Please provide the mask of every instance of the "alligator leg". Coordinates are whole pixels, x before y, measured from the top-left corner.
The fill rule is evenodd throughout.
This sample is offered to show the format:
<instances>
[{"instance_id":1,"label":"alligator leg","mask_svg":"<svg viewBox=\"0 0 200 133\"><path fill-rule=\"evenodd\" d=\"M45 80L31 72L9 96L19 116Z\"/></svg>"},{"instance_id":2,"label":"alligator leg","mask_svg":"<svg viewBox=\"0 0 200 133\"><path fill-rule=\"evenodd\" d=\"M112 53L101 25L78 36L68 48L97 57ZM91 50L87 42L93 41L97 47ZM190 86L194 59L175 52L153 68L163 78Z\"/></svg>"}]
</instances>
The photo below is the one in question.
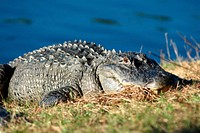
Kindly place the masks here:
<instances>
[{"instance_id":1,"label":"alligator leg","mask_svg":"<svg viewBox=\"0 0 200 133\"><path fill-rule=\"evenodd\" d=\"M66 87L59 88L58 90L52 91L48 93L45 95L44 96L41 101L40 100L39 106L46 107L54 106L55 105L60 102L64 102L70 100L71 100L77 97L81 97L83 95L81 94L77 91L77 90L70 86L66 86Z\"/></svg>"}]
</instances>

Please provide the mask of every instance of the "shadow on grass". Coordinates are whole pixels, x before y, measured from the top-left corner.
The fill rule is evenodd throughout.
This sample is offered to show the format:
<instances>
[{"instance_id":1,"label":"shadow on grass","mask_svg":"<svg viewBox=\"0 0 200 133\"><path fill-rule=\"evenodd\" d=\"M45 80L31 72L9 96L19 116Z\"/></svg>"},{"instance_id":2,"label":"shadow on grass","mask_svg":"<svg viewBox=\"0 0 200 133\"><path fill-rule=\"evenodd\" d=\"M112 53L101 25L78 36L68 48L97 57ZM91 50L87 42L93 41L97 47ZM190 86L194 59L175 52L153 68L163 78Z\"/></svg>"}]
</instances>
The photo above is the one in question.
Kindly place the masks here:
<instances>
[{"instance_id":1,"label":"shadow on grass","mask_svg":"<svg viewBox=\"0 0 200 133\"><path fill-rule=\"evenodd\" d=\"M190 126L192 127L185 127L176 131L172 131L173 132L180 133L200 133L200 126L194 125ZM165 130L167 129L157 128L153 127L155 126L151 126L152 128L151 132L156 133L165 133L172 132L170 131Z\"/></svg>"}]
</instances>

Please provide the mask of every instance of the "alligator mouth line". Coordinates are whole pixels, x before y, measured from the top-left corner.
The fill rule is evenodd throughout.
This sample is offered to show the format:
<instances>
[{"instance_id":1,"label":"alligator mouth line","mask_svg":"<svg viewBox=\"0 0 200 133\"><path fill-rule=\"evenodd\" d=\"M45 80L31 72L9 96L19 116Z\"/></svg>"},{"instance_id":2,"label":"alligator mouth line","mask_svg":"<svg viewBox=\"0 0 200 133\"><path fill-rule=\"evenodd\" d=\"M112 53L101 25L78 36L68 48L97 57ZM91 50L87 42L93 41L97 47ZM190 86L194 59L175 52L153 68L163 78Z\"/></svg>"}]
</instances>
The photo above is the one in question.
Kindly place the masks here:
<instances>
[{"instance_id":1,"label":"alligator mouth line","mask_svg":"<svg viewBox=\"0 0 200 133\"><path fill-rule=\"evenodd\" d=\"M153 82L149 82L144 84L145 85L140 85L134 84L130 82L124 82L119 85L122 85L123 88L126 88L127 86L132 87L138 87L150 90L154 92L155 94L159 94L165 92L169 90L173 87L173 85L169 85L162 87L157 88L159 87L154 87L152 86L156 86L156 84L155 79ZM148 87L149 84L153 84L151 85L152 87Z\"/></svg>"},{"instance_id":2,"label":"alligator mouth line","mask_svg":"<svg viewBox=\"0 0 200 133\"><path fill-rule=\"evenodd\" d=\"M149 82L142 84L144 85L135 84L131 82L121 82L120 84L123 86L136 86L144 88L147 88L151 90L157 90L163 88L161 87L159 88L154 86L156 86L156 83L154 79L153 81L149 81ZM152 86L153 87L148 87L148 86Z\"/></svg>"}]
</instances>

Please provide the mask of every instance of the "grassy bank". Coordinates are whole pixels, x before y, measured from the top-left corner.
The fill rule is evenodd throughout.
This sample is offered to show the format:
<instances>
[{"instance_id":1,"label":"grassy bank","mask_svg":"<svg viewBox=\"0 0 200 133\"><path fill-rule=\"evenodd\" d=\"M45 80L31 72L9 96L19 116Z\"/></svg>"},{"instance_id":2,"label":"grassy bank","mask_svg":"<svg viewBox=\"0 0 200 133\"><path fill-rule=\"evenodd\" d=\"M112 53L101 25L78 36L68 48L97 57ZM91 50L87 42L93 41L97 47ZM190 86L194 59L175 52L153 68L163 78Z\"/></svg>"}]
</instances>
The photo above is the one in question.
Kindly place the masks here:
<instances>
[{"instance_id":1,"label":"grassy bank","mask_svg":"<svg viewBox=\"0 0 200 133\"><path fill-rule=\"evenodd\" d=\"M28 116L10 120L7 127L1 128L1 132L78 132L76 133L93 132L99 133L106 132L177 132L200 132L200 84L189 86L187 86L180 91L176 90L172 90L160 95L156 95L150 92L146 92L140 88L134 88L128 87L124 92L113 94L103 94L97 97L87 98L82 98L72 102L62 103L55 107L44 109L32 104L24 106L20 106L15 103L5 103L6 108L15 113L20 112L24 112ZM200 80L200 62L197 61L192 63L184 62L180 64L189 69L182 68L172 65L168 65L164 66L165 69L184 78Z\"/></svg>"}]
</instances>

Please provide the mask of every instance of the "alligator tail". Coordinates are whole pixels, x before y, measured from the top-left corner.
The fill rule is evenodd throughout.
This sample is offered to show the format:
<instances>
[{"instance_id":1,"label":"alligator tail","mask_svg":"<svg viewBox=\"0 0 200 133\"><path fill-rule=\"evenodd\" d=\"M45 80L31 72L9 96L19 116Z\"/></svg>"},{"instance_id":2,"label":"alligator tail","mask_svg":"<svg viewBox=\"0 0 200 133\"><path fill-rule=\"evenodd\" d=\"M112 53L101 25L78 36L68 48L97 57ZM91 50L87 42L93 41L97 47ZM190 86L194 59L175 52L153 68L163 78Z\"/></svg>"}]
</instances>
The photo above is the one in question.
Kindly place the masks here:
<instances>
[{"instance_id":1,"label":"alligator tail","mask_svg":"<svg viewBox=\"0 0 200 133\"><path fill-rule=\"evenodd\" d=\"M0 64L0 103L2 103L2 100L7 98L8 94L8 88L10 80L14 72L14 69L16 68L13 68L10 66L6 64Z\"/></svg>"},{"instance_id":2,"label":"alligator tail","mask_svg":"<svg viewBox=\"0 0 200 133\"><path fill-rule=\"evenodd\" d=\"M8 121L10 121L10 117L11 117L9 112L2 106L3 104L3 99L6 99L8 95L8 88L10 80L14 72L14 69L16 68L13 68L10 66L6 64L0 64L0 126L5 126Z\"/></svg>"}]
</instances>

